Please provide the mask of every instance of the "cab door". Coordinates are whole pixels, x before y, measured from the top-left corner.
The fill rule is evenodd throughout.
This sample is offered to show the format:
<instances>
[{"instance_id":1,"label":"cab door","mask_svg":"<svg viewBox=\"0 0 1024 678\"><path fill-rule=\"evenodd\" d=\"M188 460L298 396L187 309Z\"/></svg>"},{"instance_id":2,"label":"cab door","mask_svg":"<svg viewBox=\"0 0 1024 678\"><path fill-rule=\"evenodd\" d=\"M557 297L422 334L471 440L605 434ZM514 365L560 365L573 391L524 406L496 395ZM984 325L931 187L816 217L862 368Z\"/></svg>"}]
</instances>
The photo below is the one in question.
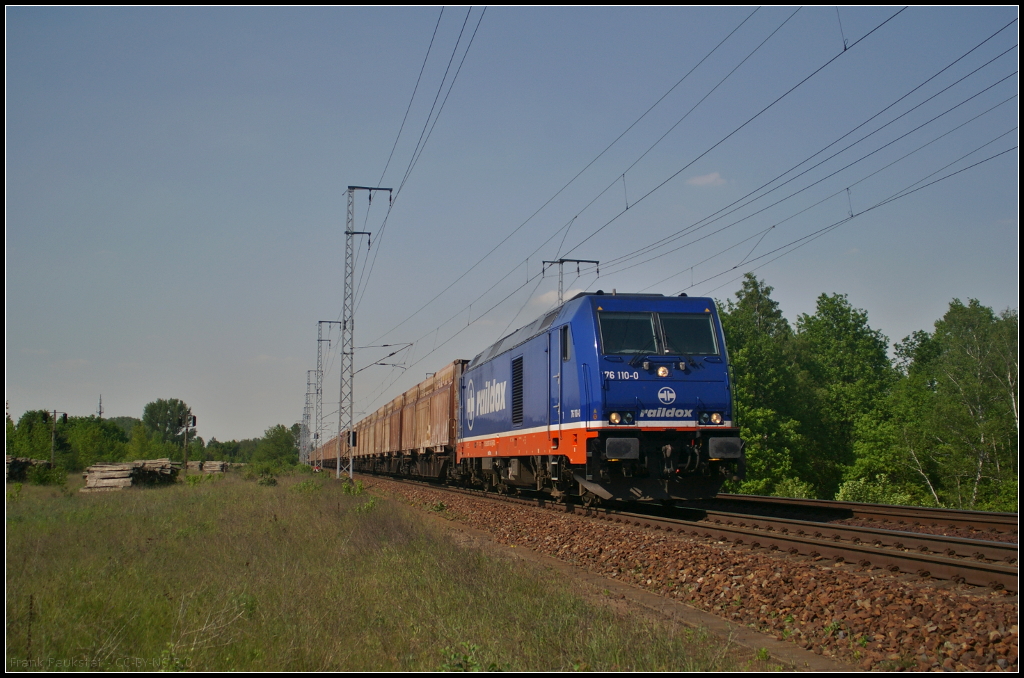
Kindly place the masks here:
<instances>
[{"instance_id":1,"label":"cab door","mask_svg":"<svg viewBox=\"0 0 1024 678\"><path fill-rule=\"evenodd\" d=\"M549 411L548 422L549 438L561 437L562 413L562 396L563 364L562 355L564 350L563 346L567 325L560 328L556 328L548 333L549 341Z\"/></svg>"}]
</instances>

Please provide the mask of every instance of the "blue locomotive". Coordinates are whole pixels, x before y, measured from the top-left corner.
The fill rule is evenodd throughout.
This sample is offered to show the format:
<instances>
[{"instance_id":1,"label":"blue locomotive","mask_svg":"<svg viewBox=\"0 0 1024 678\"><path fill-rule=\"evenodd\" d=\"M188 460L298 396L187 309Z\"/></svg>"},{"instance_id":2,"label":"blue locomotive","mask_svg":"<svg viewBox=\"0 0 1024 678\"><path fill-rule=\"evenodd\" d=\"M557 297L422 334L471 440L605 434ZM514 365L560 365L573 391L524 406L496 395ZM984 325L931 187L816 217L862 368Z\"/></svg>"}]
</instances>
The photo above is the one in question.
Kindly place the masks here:
<instances>
[{"instance_id":1,"label":"blue locomotive","mask_svg":"<svg viewBox=\"0 0 1024 678\"><path fill-rule=\"evenodd\" d=\"M602 499L663 501L715 496L726 479L741 479L744 474L744 452L734 414L728 358L716 306L711 298L633 294L605 294L600 291L579 295L487 348L471 361L457 360L358 423L354 458L357 470L427 477L510 492L526 489L550 492L555 498L579 497L585 504ZM313 462L331 467L346 442L331 441L315 452Z\"/></svg>"},{"instance_id":2,"label":"blue locomotive","mask_svg":"<svg viewBox=\"0 0 1024 678\"><path fill-rule=\"evenodd\" d=\"M457 475L500 487L546 489L556 496L579 495L584 499L663 500L714 496L726 479L742 479L744 472L744 449L735 423L727 352L716 307L710 298L604 293L581 294L486 349L466 366L460 379L460 414L454 471Z\"/></svg>"}]
</instances>

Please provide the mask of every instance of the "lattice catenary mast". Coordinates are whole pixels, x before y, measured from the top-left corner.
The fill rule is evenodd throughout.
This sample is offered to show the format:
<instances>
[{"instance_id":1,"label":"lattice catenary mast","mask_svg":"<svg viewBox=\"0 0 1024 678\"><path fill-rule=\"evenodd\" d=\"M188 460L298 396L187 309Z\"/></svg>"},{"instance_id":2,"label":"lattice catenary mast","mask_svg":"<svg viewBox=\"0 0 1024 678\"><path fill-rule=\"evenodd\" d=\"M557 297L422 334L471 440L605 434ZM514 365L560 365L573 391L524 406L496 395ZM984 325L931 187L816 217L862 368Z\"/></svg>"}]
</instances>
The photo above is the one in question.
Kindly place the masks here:
<instances>
[{"instance_id":1,"label":"lattice catenary mast","mask_svg":"<svg viewBox=\"0 0 1024 678\"><path fill-rule=\"evenodd\" d=\"M340 321L323 320L318 322L318 338L317 343L318 347L316 377L315 405L316 413L316 429L314 435L313 447L319 447L323 439L323 379L324 375L323 366L324 355L323 344L326 341L329 345L330 339L323 338L323 325L327 324L329 329L331 324L335 324L342 325Z\"/></svg>"},{"instance_id":2,"label":"lattice catenary mast","mask_svg":"<svg viewBox=\"0 0 1024 678\"><path fill-rule=\"evenodd\" d=\"M349 440L348 477L353 475L351 435L354 420L354 235L371 235L367 232L354 231L354 194L356 190L368 190L372 201L372 191L388 191L390 205L392 192L391 188L357 186L349 185L347 193L347 200L345 266L341 358L341 367L336 469L336 477L340 479L342 433L345 432Z\"/></svg>"}]
</instances>

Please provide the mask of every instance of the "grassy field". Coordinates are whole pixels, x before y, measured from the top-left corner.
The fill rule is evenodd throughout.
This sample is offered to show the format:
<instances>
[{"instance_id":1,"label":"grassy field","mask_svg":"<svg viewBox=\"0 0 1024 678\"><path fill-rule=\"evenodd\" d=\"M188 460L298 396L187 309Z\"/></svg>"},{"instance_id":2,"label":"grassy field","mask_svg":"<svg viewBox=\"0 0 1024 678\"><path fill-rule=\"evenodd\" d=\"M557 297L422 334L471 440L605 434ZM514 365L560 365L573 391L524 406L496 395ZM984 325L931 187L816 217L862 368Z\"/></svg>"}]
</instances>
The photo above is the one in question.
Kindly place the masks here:
<instances>
[{"instance_id":1,"label":"grassy field","mask_svg":"<svg viewBox=\"0 0 1024 678\"><path fill-rule=\"evenodd\" d=\"M539 567L485 555L480 550L460 547L423 515L397 501L362 493L324 476L286 476L275 486L264 486L232 474L199 484L92 494L28 485L7 491L7 669L192 670L727 670L733 668L721 641L616 612L571 591L565 581Z\"/></svg>"}]
</instances>

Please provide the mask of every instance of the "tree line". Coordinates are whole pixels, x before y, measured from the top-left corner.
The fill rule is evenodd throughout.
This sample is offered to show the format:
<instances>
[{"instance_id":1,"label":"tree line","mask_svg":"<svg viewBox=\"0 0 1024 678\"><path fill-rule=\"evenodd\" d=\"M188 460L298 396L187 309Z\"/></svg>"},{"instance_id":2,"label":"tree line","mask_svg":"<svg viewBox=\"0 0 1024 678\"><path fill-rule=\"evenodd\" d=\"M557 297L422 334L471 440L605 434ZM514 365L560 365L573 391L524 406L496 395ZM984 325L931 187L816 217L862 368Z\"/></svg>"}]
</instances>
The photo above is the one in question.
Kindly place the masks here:
<instances>
[{"instance_id":1,"label":"tree line","mask_svg":"<svg viewBox=\"0 0 1024 678\"><path fill-rule=\"evenodd\" d=\"M748 273L735 297L719 304L733 372L734 393L742 438L746 441L747 477L730 489L745 493L1003 511L1017 511L1018 363L1018 313L1009 309L997 314L973 298L966 304L955 298L931 331L920 330L889 347L889 338L869 325L866 311L852 307L845 294L819 295L814 314L801 314L792 325L787 321L765 282Z\"/></svg>"},{"instance_id":2,"label":"tree line","mask_svg":"<svg viewBox=\"0 0 1024 678\"><path fill-rule=\"evenodd\" d=\"M160 399L145 405L141 418L127 417L100 418L94 415L54 419L53 413L40 410L26 411L15 424L8 413L6 420L6 455L50 460L52 446L56 466L70 472L79 471L97 462L163 458L182 461L184 456L186 418L192 409L182 400ZM222 442L212 438L207 442L190 427L188 437L188 460L217 460L235 463L264 463L278 466L295 464L298 460L296 441L300 430L297 424L289 428L279 424L268 428L262 437Z\"/></svg>"}]
</instances>

